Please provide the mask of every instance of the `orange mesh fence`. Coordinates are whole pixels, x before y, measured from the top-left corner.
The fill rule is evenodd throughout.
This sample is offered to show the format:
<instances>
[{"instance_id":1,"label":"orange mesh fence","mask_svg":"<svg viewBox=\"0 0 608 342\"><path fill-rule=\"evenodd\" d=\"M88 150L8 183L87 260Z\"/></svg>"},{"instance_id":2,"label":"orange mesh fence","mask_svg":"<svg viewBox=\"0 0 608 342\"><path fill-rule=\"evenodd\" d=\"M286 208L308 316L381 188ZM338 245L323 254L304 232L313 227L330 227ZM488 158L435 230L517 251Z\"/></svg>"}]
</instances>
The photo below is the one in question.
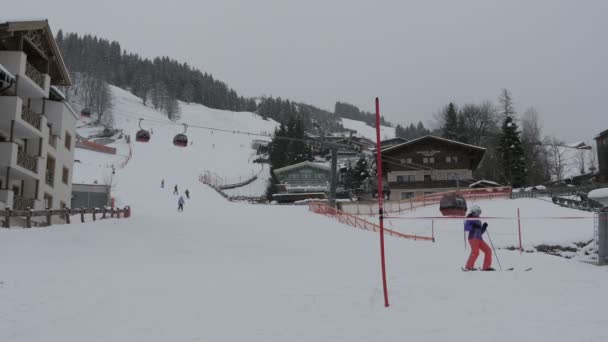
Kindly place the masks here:
<instances>
[{"instance_id":1,"label":"orange mesh fence","mask_svg":"<svg viewBox=\"0 0 608 342\"><path fill-rule=\"evenodd\" d=\"M317 214L321 214L329 217L333 217L341 223L348 225L355 228L377 232L381 229L378 224L370 222L366 220L331 207L322 203L316 202L311 202L309 205L309 210ZM433 237L414 235L401 233L391 229L383 228L386 235L414 240L433 241Z\"/></svg>"}]
</instances>

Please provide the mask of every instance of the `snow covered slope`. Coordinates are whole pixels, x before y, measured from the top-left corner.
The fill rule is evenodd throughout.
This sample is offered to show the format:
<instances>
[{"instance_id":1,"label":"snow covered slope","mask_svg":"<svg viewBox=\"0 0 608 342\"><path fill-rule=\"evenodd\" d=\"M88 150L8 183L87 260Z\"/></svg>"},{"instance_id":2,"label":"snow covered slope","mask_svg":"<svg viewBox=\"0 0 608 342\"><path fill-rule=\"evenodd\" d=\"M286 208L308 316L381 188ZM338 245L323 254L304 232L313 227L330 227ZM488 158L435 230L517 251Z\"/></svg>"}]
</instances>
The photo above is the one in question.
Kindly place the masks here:
<instances>
[{"instance_id":1,"label":"snow covered slope","mask_svg":"<svg viewBox=\"0 0 608 342\"><path fill-rule=\"evenodd\" d=\"M342 124L345 128L355 130L362 136L375 142L376 140L376 131L375 127L372 127L361 121L352 120L350 119L342 118ZM393 127L381 126L381 140L395 138L395 128Z\"/></svg>"},{"instance_id":2,"label":"snow covered slope","mask_svg":"<svg viewBox=\"0 0 608 342\"><path fill-rule=\"evenodd\" d=\"M173 147L170 140L180 127L150 123L154 131L150 144L133 143L131 161L115 175L120 198L134 208L132 218L48 228L0 230L0 341L150 341L400 341L407 339L418 341L604 341L608 339L604 312L608 302L604 289L608 276L605 269L539 253L498 252L502 264L517 267L515 272L460 272L469 251L464 249L461 231L449 233L439 226L437 243L386 238L390 308L383 307L377 234L351 228L323 216L310 213L304 206L251 205L228 202L197 180L199 169L213 169L228 176L249 172L257 166L248 161L247 138L229 133L212 133L190 129L195 144L186 148ZM225 122L225 127L265 130L252 114L217 112L202 107L185 105L183 117L190 122ZM117 91L124 112L116 114L120 123L134 132L138 122L129 116L162 118L153 111L143 113L136 99ZM170 189L174 183L193 194L182 214L176 211L177 198ZM485 209L490 215L513 215L511 208L502 211L505 200ZM392 222L405 231L415 230L414 224ZM537 202L529 202L525 209L533 213ZM587 229L588 225L573 223L572 229ZM160 179L165 178L168 187L160 189ZM531 272L520 271L534 266Z\"/></svg>"},{"instance_id":3,"label":"snow covered slope","mask_svg":"<svg viewBox=\"0 0 608 342\"><path fill-rule=\"evenodd\" d=\"M175 123L170 121L162 114L152 108L144 106L139 98L126 91L116 87L111 87L114 100L114 115L115 127L121 129L132 138L131 151L123 139L109 145L118 149L118 156L113 156L86 150L77 149L76 158L81 162L76 164L74 175L75 182L90 182L96 180L101 183L103 179L107 179L113 165L117 165L127 156L132 153L134 159L156 159L164 164L167 155L175 155L180 161L167 166L166 174L159 175L157 183L163 178L172 185L180 180L171 178L173 173L181 173L193 178L205 170L211 170L222 176L229 182L247 178L258 173L260 180L255 187L249 187L247 191L255 196L263 193L266 187L265 183L269 175L269 168L254 162L255 150L251 148L252 139L270 140L264 137L232 133L232 131L241 131L258 134L268 134L273 132L277 123L271 120L264 120L256 114L244 112L234 112L211 109L198 104L181 103L181 118ZM173 136L184 131L183 123L191 124L186 133L191 144L185 148L178 148L172 145ZM135 142L135 134L139 128L139 118L143 118L142 127L152 132L151 142L144 144ZM100 131L100 127L92 128L85 126L77 131L85 137ZM117 191L118 199L127 204L119 185ZM200 127L222 129L230 132L214 131Z\"/></svg>"}]
</instances>

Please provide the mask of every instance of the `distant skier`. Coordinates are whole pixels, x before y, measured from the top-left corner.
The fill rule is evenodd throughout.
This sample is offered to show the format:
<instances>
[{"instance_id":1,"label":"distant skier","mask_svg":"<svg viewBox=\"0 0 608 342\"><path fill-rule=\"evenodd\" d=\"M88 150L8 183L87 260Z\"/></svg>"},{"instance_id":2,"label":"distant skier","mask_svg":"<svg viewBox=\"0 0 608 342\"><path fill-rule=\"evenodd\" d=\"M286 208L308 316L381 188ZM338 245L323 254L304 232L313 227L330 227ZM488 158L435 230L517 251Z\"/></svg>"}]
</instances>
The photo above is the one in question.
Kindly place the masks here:
<instances>
[{"instance_id":1,"label":"distant skier","mask_svg":"<svg viewBox=\"0 0 608 342\"><path fill-rule=\"evenodd\" d=\"M178 212L183 212L183 207L185 202L183 198L183 196L180 196L179 200L178 201Z\"/></svg>"},{"instance_id":2,"label":"distant skier","mask_svg":"<svg viewBox=\"0 0 608 342\"><path fill-rule=\"evenodd\" d=\"M161 188L165 188L164 187L165 182L163 178L161 181Z\"/></svg>"},{"instance_id":3,"label":"distant skier","mask_svg":"<svg viewBox=\"0 0 608 342\"><path fill-rule=\"evenodd\" d=\"M172 194L177 195L178 193L178 187L176 184L174 187L174 193Z\"/></svg>"},{"instance_id":4,"label":"distant skier","mask_svg":"<svg viewBox=\"0 0 608 342\"><path fill-rule=\"evenodd\" d=\"M491 267L492 259L492 252L489 246L484 242L482 237L486 230L488 225L486 222L482 224L481 220L475 219L466 219L464 226L464 230L469 232L468 239L471 249L470 255L465 267L466 270L475 270L474 266L480 250L484 253L484 260L482 270L485 271L492 271L496 270ZM481 208L477 205L471 205L470 212L467 216L469 218L478 218L481 214Z\"/></svg>"},{"instance_id":5,"label":"distant skier","mask_svg":"<svg viewBox=\"0 0 608 342\"><path fill-rule=\"evenodd\" d=\"M188 189L187 189L185 190L185 194L188 200L189 198L190 200L189 191Z\"/></svg>"}]
</instances>

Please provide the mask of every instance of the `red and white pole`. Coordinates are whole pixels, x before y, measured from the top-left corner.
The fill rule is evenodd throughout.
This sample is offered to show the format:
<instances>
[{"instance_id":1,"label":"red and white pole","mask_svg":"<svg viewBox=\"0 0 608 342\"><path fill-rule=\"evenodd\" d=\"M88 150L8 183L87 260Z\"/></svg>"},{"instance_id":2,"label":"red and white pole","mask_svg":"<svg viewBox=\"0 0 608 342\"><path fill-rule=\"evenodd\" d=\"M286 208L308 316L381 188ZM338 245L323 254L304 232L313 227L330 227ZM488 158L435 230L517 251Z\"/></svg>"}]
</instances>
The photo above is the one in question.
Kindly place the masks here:
<instances>
[{"instance_id":1,"label":"red and white pole","mask_svg":"<svg viewBox=\"0 0 608 342\"><path fill-rule=\"evenodd\" d=\"M521 230L521 223L520 214L520 210L518 207L517 212L518 226L519 244L519 248L521 254L523 251L522 241Z\"/></svg>"},{"instance_id":2,"label":"red and white pole","mask_svg":"<svg viewBox=\"0 0 608 342\"><path fill-rule=\"evenodd\" d=\"M382 273L383 290L384 292L385 307L389 306L387 286L385 261L384 242L383 205L383 199L382 168L381 140L380 125L380 118L379 99L377 96L375 100L376 112L376 125L377 147L377 164L378 186L378 196L379 214L380 236L381 265Z\"/></svg>"}]
</instances>

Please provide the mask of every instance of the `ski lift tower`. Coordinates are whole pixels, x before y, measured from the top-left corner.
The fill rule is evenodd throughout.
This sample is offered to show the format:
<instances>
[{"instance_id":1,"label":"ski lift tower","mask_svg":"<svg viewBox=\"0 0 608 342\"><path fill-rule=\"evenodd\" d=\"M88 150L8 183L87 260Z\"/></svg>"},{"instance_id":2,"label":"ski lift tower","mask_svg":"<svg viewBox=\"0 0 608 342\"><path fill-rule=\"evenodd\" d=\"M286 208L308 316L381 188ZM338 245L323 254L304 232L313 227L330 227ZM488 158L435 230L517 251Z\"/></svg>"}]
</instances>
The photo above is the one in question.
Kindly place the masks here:
<instances>
[{"instance_id":1,"label":"ski lift tower","mask_svg":"<svg viewBox=\"0 0 608 342\"><path fill-rule=\"evenodd\" d=\"M601 188L603 189L592 190L588 195L589 198L598 202L602 204L603 208L599 211L598 215L597 226L598 265L608 265L608 188Z\"/></svg>"}]
</instances>

